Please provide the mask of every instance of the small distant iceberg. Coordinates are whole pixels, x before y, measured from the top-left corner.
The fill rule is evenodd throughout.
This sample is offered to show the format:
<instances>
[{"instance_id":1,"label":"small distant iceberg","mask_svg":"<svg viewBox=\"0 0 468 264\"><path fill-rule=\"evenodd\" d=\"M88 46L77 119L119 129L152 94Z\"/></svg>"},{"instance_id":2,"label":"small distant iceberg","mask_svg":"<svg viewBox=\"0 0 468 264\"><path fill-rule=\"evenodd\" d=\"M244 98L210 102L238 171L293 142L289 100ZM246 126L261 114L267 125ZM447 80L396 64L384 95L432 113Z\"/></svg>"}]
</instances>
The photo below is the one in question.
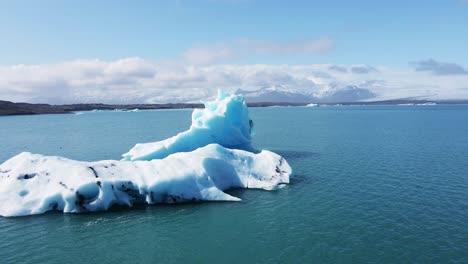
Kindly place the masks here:
<instances>
[{"instance_id":1,"label":"small distant iceberg","mask_svg":"<svg viewBox=\"0 0 468 264\"><path fill-rule=\"evenodd\" d=\"M114 109L114 112L137 112L141 111L137 108L133 109Z\"/></svg>"},{"instance_id":2,"label":"small distant iceberg","mask_svg":"<svg viewBox=\"0 0 468 264\"><path fill-rule=\"evenodd\" d=\"M141 111L137 108L133 109L123 109L117 108L112 111L117 112L138 112Z\"/></svg>"},{"instance_id":3,"label":"small distant iceberg","mask_svg":"<svg viewBox=\"0 0 468 264\"><path fill-rule=\"evenodd\" d=\"M422 103L405 103L397 104L400 106L430 106L437 105L437 103L435 102L426 102Z\"/></svg>"},{"instance_id":4,"label":"small distant iceberg","mask_svg":"<svg viewBox=\"0 0 468 264\"><path fill-rule=\"evenodd\" d=\"M315 103L310 103L305 106L307 107L318 107L319 105Z\"/></svg>"},{"instance_id":5,"label":"small distant iceberg","mask_svg":"<svg viewBox=\"0 0 468 264\"><path fill-rule=\"evenodd\" d=\"M38 214L53 210L74 213L107 210L114 205L129 206L136 204L149 204L206 201L239 201L240 199L223 191L232 188L256 188L268 190L277 189L288 183L292 170L286 160L277 154L266 150L260 151L252 148L253 122L249 117L247 106L242 96L219 93L216 100L205 104L205 109L194 109L192 116L192 125L188 130L166 140L151 143L139 144L123 155L123 161L109 160L90 162L84 162L53 156L46 156L24 152L8 160L0 165L0 215L5 217Z\"/></svg>"}]
</instances>

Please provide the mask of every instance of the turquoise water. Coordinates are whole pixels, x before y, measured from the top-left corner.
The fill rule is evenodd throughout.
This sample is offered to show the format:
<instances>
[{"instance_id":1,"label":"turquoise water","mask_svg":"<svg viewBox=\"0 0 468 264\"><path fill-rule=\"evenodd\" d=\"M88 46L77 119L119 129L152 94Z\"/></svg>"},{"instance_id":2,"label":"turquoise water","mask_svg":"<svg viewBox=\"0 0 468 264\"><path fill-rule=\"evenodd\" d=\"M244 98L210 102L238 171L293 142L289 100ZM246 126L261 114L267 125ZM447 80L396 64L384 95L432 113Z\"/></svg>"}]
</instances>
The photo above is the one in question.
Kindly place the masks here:
<instances>
[{"instance_id":1,"label":"turquoise water","mask_svg":"<svg viewBox=\"0 0 468 264\"><path fill-rule=\"evenodd\" d=\"M237 203L210 203L139 207L127 210L75 215L58 213L16 218L0 218L0 262L5 263L212 263L468 263L468 106L439 106L351 106L308 108L254 108L249 111L256 124L255 145L259 148L272 150L284 156L295 171L291 184L279 191L239 190L231 191L244 200ZM103 112L82 114L0 117L0 163L22 151L61 156L82 160L117 159L137 142L156 141L170 136L189 127L191 111L187 110L145 111L133 113Z\"/></svg>"}]
</instances>

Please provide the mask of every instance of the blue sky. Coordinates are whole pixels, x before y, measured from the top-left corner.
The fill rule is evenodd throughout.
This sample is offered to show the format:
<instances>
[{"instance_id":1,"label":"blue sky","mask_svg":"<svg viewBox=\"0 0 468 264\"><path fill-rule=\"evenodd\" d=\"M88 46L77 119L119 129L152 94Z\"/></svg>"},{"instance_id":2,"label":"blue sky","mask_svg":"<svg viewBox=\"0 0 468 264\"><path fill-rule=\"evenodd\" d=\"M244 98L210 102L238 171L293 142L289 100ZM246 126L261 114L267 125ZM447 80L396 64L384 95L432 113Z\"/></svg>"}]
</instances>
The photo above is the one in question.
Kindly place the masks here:
<instances>
[{"instance_id":1,"label":"blue sky","mask_svg":"<svg viewBox=\"0 0 468 264\"><path fill-rule=\"evenodd\" d=\"M146 101L143 97L160 98L149 101L173 99L189 90L194 94L211 93L211 87L233 90L239 88L251 90L261 88L264 84L281 86L298 90L305 89L303 80L312 80L314 92L322 92L326 84L359 85L379 82L386 87L381 96L415 96L423 90L404 91L410 87L426 87L422 95L436 94L440 97L463 97L468 86L468 0L372 1L368 0L346 1L252 1L248 0L152 1L22 1L0 1L0 99L52 102L56 99L38 97L40 89L63 90L55 85L69 89L59 95L61 101L77 101L66 97L81 98L87 88L92 87L92 95L111 90L116 91L116 97L126 96L125 90L151 90L150 94L139 93L135 100ZM355 65L369 67L369 75L345 74L329 70L332 65L343 65L351 68ZM124 87L121 79L141 77L142 73L130 76L116 75L110 80L109 72L134 73L139 70L154 71L151 84L147 79L127 80L128 86ZM274 76L267 80L247 82L244 76L266 70L266 66L269 71L255 76ZM184 92L174 93L176 83L187 88ZM102 100L102 97L89 95L87 101ZM209 76L214 72L227 77L220 82L218 76ZM299 73L296 65L311 66ZM168 97L154 97L153 95L168 92ZM72 69L83 74L73 74L65 69ZM84 74L91 71L100 71L94 75ZM253 69L250 65L266 65ZM236 65L235 71L226 65ZM167 76L182 76L178 80ZM400 92L393 94L393 87ZM288 74L288 78L276 78ZM286 82L291 79L297 80L292 83Z\"/></svg>"},{"instance_id":2,"label":"blue sky","mask_svg":"<svg viewBox=\"0 0 468 264\"><path fill-rule=\"evenodd\" d=\"M245 0L163 1L46 1L2 1L0 5L0 34L3 39L0 43L0 64L45 63L76 59L95 58L109 60L135 56L155 60L173 57L187 49L199 45L207 45L239 39L270 40L274 41L312 39L328 37L335 41L334 47L326 54L290 55L267 55L251 56L235 61L245 63L355 63L397 65L407 65L409 61L431 58L451 62L466 63L468 59L468 3L456 0L406 1L252 1Z\"/></svg>"}]
</instances>

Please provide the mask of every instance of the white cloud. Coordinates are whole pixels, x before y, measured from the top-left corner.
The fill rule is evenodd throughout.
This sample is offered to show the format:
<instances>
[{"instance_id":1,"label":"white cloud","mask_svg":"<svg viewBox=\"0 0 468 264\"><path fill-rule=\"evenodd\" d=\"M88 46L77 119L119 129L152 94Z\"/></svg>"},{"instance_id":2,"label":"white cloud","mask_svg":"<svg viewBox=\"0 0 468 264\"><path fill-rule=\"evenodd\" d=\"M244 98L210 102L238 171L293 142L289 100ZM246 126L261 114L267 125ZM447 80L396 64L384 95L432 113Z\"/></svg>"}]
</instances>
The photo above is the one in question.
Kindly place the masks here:
<instances>
[{"instance_id":1,"label":"white cloud","mask_svg":"<svg viewBox=\"0 0 468 264\"><path fill-rule=\"evenodd\" d=\"M464 75L468 74L468 71L461 66L461 65L454 63L450 63L440 62L433 59L429 59L427 60L423 60L410 63L415 66L415 70L418 71L426 71L436 75L460 75L464 74Z\"/></svg>"},{"instance_id":2,"label":"white cloud","mask_svg":"<svg viewBox=\"0 0 468 264\"><path fill-rule=\"evenodd\" d=\"M330 90L351 85L368 89L377 95L376 99L403 98L421 96L429 96L437 98L468 98L468 75L435 75L430 72L418 71L408 68L391 68L383 66L365 66L373 69L364 74L354 74L351 69L358 65L338 65L322 64L300 65L267 65L263 64L247 65L222 64L212 65L197 65L170 63L157 63L139 58L128 58L114 61L90 60L81 60L51 64L0 66L0 100L58 103L96 102L109 103L145 103L199 101L215 94L218 88L232 92L238 89L255 90L264 87L280 86L285 90L319 94L327 94Z\"/></svg>"},{"instance_id":3,"label":"white cloud","mask_svg":"<svg viewBox=\"0 0 468 264\"><path fill-rule=\"evenodd\" d=\"M284 41L280 42L276 41L264 41L244 39L245 40L239 40L238 42L240 46L249 50L253 52L271 54L281 55L296 54L316 54L325 53L331 50L335 43L334 39L327 37L323 37L318 39L308 39L302 40Z\"/></svg>"},{"instance_id":4,"label":"white cloud","mask_svg":"<svg viewBox=\"0 0 468 264\"><path fill-rule=\"evenodd\" d=\"M127 59L122 59L114 62L110 64L104 69L106 74L114 76L139 77L144 78L152 78L155 74L155 66L149 62L144 60L140 58L125 58Z\"/></svg>"},{"instance_id":5,"label":"white cloud","mask_svg":"<svg viewBox=\"0 0 468 264\"><path fill-rule=\"evenodd\" d=\"M328 52L332 49L335 43L334 38L326 37L315 39L308 39L298 40L280 41L262 40L242 39L229 42L214 44L216 45L199 46L189 49L182 53L177 59L178 61L193 65L207 65L219 63L246 56L261 54L280 56L296 54L320 54Z\"/></svg>"},{"instance_id":6,"label":"white cloud","mask_svg":"<svg viewBox=\"0 0 468 264\"><path fill-rule=\"evenodd\" d=\"M199 64L206 65L215 63L231 59L237 56L235 51L231 48L225 45L217 45L210 47L198 47L192 48L184 52L181 56L181 60L189 64Z\"/></svg>"},{"instance_id":7,"label":"white cloud","mask_svg":"<svg viewBox=\"0 0 468 264\"><path fill-rule=\"evenodd\" d=\"M372 72L376 72L377 71L374 67L366 65L352 65L350 69L352 73L359 74L367 74Z\"/></svg>"}]
</instances>

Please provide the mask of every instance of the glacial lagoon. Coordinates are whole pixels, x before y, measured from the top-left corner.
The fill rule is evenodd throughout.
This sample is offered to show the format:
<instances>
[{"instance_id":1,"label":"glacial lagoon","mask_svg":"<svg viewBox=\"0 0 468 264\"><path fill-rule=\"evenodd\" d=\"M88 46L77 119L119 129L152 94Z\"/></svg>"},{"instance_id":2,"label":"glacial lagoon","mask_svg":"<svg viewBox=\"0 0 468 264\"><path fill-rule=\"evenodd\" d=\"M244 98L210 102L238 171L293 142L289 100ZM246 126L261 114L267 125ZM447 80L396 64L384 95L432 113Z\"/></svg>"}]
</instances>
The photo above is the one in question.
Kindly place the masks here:
<instances>
[{"instance_id":1,"label":"glacial lagoon","mask_svg":"<svg viewBox=\"0 0 468 264\"><path fill-rule=\"evenodd\" d=\"M468 262L468 173L468 105L438 105L434 106L355 106L250 108L250 114L255 123L254 147L270 150L284 157L293 169L289 185L274 191L234 189L226 192L243 200L239 202L209 202L143 206L102 212L78 214L48 213L41 215L0 219L0 257L4 263L129 262L186 262L325 263L361 262L459 263ZM71 114L0 117L0 163L24 151L85 161L118 159L137 142L150 142L165 139L187 129L191 119L191 110L160 110L132 112L88 112L78 115Z\"/></svg>"}]
</instances>

